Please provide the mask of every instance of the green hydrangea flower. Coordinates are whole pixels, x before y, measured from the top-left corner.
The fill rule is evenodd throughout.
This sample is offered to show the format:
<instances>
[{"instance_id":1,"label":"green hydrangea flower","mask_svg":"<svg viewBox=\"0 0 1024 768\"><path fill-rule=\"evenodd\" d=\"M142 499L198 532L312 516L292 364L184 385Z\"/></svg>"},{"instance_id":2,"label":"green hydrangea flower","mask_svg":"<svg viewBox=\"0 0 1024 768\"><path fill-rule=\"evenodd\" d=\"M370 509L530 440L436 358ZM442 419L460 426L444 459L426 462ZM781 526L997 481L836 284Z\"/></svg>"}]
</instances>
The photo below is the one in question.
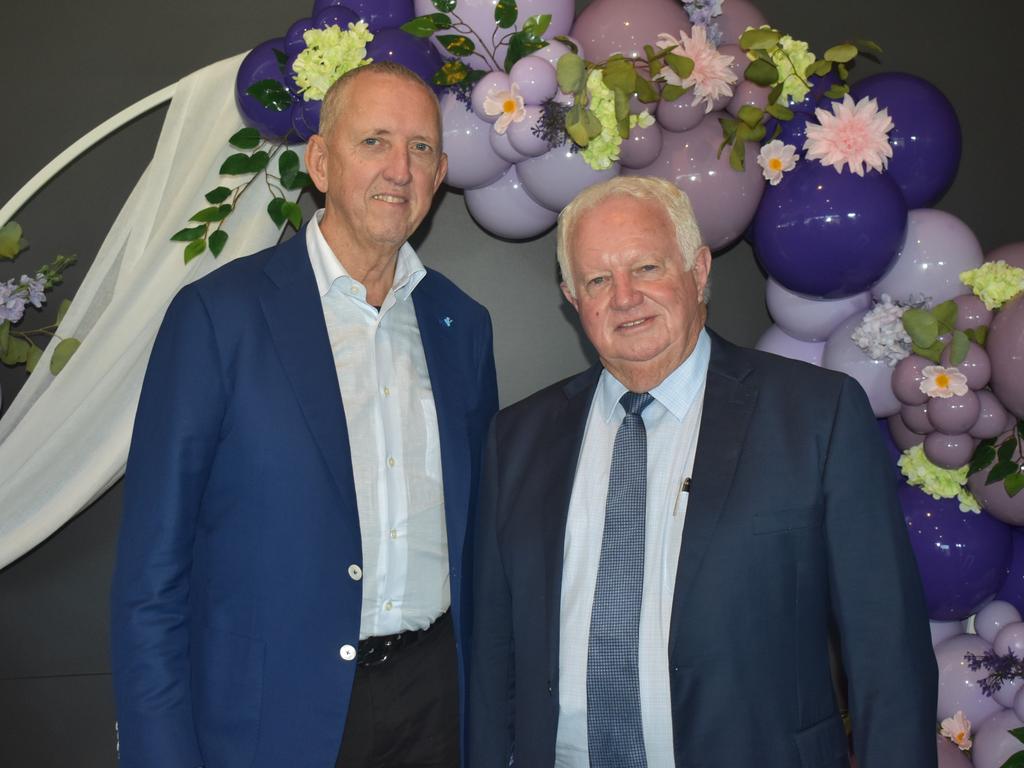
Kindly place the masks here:
<instances>
[{"instance_id":1,"label":"green hydrangea flower","mask_svg":"<svg viewBox=\"0 0 1024 768\"><path fill-rule=\"evenodd\" d=\"M580 151L584 159L594 170L605 170L619 159L622 139L619 135L615 112L615 101L614 92L604 84L602 73L599 69L593 69L588 77L587 86L590 100L589 108L601 123L602 130L600 135L590 140L587 146ZM629 116L629 124L631 129L636 126L647 127L654 123L654 118L645 110L639 114Z\"/></svg>"},{"instance_id":2,"label":"green hydrangea flower","mask_svg":"<svg viewBox=\"0 0 1024 768\"><path fill-rule=\"evenodd\" d=\"M805 97L809 90L804 74L808 66L816 62L816 57L806 42L796 40L789 35L783 35L776 46L767 52L779 73L778 82L782 82L782 90L778 101L783 105L787 104L787 96L794 102L799 102ZM748 58L754 60L756 56L748 51ZM759 29L771 29L770 25L762 25Z\"/></svg>"},{"instance_id":3,"label":"green hydrangea flower","mask_svg":"<svg viewBox=\"0 0 1024 768\"><path fill-rule=\"evenodd\" d=\"M363 21L348 24L348 29L343 32L337 24L323 29L310 29L304 33L303 38L307 46L296 58L293 64L294 78L306 101L322 100L329 87L341 76L352 69L370 63L371 59L367 59L365 46L374 36Z\"/></svg>"},{"instance_id":4,"label":"green hydrangea flower","mask_svg":"<svg viewBox=\"0 0 1024 768\"><path fill-rule=\"evenodd\" d=\"M984 264L978 268L960 273L959 277L962 283L971 288L974 294L980 298L989 310L997 309L1024 290L1024 269L1013 267L1001 260Z\"/></svg>"},{"instance_id":5,"label":"green hydrangea flower","mask_svg":"<svg viewBox=\"0 0 1024 768\"><path fill-rule=\"evenodd\" d=\"M926 458L922 444L904 450L897 464L910 485L917 487L935 499L958 498L960 511L980 513L981 509L975 497L964 487L967 481L968 465L952 470L938 467Z\"/></svg>"}]
</instances>

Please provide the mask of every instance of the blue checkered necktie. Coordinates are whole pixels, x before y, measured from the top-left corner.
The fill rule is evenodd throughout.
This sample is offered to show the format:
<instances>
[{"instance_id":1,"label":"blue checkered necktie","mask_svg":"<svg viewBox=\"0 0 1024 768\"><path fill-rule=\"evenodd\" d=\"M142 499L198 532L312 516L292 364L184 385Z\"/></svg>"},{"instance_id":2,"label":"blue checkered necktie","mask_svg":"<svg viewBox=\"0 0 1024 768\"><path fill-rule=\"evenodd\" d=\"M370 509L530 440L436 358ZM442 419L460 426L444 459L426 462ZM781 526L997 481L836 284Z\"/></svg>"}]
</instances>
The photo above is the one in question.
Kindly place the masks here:
<instances>
[{"instance_id":1,"label":"blue checkered necktie","mask_svg":"<svg viewBox=\"0 0 1024 768\"><path fill-rule=\"evenodd\" d=\"M638 675L638 639L643 583L646 499L646 471L647 457L646 432L641 413L654 399L649 393L625 392L620 401L626 413L616 434L611 462L604 528L589 634L587 673L587 719L590 767L595 768L646 768L647 763L643 737Z\"/></svg>"}]
</instances>

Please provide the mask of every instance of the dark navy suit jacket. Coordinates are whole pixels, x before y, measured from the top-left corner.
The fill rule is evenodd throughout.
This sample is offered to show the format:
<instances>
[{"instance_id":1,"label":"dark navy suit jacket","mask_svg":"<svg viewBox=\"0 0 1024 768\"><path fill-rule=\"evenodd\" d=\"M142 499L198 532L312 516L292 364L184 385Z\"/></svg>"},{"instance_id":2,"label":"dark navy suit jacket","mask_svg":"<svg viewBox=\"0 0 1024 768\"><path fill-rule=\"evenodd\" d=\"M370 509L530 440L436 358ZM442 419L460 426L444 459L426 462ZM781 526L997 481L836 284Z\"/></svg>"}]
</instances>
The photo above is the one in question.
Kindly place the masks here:
<instances>
[{"instance_id":1,"label":"dark navy suit jacket","mask_svg":"<svg viewBox=\"0 0 1024 768\"><path fill-rule=\"evenodd\" d=\"M358 645L362 584L348 575L349 565L363 563L350 453L345 416L320 300L302 232L286 243L235 261L183 289L169 307L152 353L136 420L126 479L124 512L112 597L113 664L122 765L130 767L319 768L333 764L340 744L356 662L340 658L341 645ZM412 293L433 392L440 437L452 604L463 694L470 618L470 549L465 543L476 503L482 444L497 403L490 320L486 311L441 275L430 270Z\"/></svg>"},{"instance_id":2,"label":"dark navy suit jacket","mask_svg":"<svg viewBox=\"0 0 1024 768\"><path fill-rule=\"evenodd\" d=\"M840 374L734 346L713 335L705 399L676 580L666 670L670 678L675 764L680 768L846 768L847 743L833 692L828 645L830 621L835 621L841 637L856 747L861 768L934 768L936 673L921 587L895 492L895 477L864 394L852 380ZM600 371L599 367L543 390L497 415L486 450L475 564L475 604L469 727L471 768L505 768L513 755L515 765L536 768L553 766L559 702L559 619L565 522L584 429Z\"/></svg>"}]
</instances>

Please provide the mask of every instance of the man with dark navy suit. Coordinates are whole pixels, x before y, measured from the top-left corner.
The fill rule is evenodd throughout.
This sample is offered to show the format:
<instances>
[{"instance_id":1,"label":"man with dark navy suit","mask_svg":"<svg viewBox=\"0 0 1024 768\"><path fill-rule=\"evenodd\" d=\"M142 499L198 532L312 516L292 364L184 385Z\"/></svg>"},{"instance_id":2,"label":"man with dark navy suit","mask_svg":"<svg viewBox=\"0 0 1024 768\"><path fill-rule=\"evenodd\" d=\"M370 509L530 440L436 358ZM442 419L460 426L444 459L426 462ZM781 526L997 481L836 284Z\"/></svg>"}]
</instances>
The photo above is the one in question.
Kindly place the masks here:
<instances>
[{"instance_id":1,"label":"man with dark navy suit","mask_svg":"<svg viewBox=\"0 0 1024 768\"><path fill-rule=\"evenodd\" d=\"M425 216L447 168L436 96L416 75L392 63L374 63L343 76L325 96L320 128L305 153L309 172L326 205L296 238L224 267L183 289L171 304L153 349L136 420L125 486L125 508L113 589L113 661L122 765L150 768L326 768L330 766L459 766L469 624L470 516L476 504L481 449L497 397L488 312L439 274L424 267L406 241Z\"/></svg>"},{"instance_id":2,"label":"man with dark navy suit","mask_svg":"<svg viewBox=\"0 0 1024 768\"><path fill-rule=\"evenodd\" d=\"M566 293L601 364L504 410L496 417L485 453L474 575L474 626L469 721L472 768L556 767L847 768L847 741L830 674L829 622L838 627L848 681L853 744L861 768L932 768L935 764L936 673L921 588L895 493L895 480L865 396L853 380L836 373L731 345L704 328L710 252L702 243L688 199L676 186L658 179L620 177L583 191L559 216L558 253Z\"/></svg>"}]
</instances>

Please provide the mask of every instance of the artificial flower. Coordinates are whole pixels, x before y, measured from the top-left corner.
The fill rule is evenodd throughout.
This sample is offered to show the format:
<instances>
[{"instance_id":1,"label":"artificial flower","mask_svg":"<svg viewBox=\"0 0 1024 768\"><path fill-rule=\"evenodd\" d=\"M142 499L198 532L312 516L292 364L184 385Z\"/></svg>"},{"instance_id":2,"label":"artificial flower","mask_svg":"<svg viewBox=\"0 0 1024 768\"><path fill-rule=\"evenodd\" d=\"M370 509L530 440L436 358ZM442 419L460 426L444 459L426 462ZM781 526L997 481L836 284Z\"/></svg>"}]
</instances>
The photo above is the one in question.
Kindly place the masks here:
<instances>
[{"instance_id":1,"label":"artificial flower","mask_svg":"<svg viewBox=\"0 0 1024 768\"><path fill-rule=\"evenodd\" d=\"M925 455L923 445L919 444L905 450L898 461L898 465L908 484L919 488L934 499L958 499L960 512L980 513L981 509L977 499L964 487L967 481L969 465L954 469L947 469L936 466Z\"/></svg>"},{"instance_id":2,"label":"artificial flower","mask_svg":"<svg viewBox=\"0 0 1024 768\"><path fill-rule=\"evenodd\" d=\"M795 39L788 35L783 35L778 44L767 52L778 73L778 81L782 86L779 102L784 105L790 102L801 102L808 93L810 86L803 73L816 59L815 54L810 51L807 43ZM747 52L748 59L754 60L757 56L752 52ZM759 29L771 29L770 25L762 25Z\"/></svg>"},{"instance_id":3,"label":"artificial flower","mask_svg":"<svg viewBox=\"0 0 1024 768\"><path fill-rule=\"evenodd\" d=\"M757 160L762 169L763 176L773 186L778 185L782 179L784 173L793 169L796 163L796 147L776 139L763 146L760 151Z\"/></svg>"},{"instance_id":4,"label":"artificial flower","mask_svg":"<svg viewBox=\"0 0 1024 768\"><path fill-rule=\"evenodd\" d=\"M897 303L887 294L883 294L877 304L864 315L863 319L851 335L851 340L873 360L884 361L891 368L912 352L912 340L902 323L902 316L907 307Z\"/></svg>"},{"instance_id":5,"label":"artificial flower","mask_svg":"<svg viewBox=\"0 0 1024 768\"><path fill-rule=\"evenodd\" d=\"M337 24L323 29L316 28L305 31L303 38L307 47L297 55L292 65L295 81L303 95L304 100L322 100L329 87L346 72L369 63L371 59L366 58L366 44L374 38L364 20L348 24L348 29L343 32Z\"/></svg>"},{"instance_id":6,"label":"artificial flower","mask_svg":"<svg viewBox=\"0 0 1024 768\"><path fill-rule=\"evenodd\" d=\"M683 5L692 25L700 25L706 29L708 40L717 47L721 43L722 33L713 19L722 13L722 0L687 0Z\"/></svg>"},{"instance_id":7,"label":"artificial flower","mask_svg":"<svg viewBox=\"0 0 1024 768\"><path fill-rule=\"evenodd\" d=\"M947 398L965 395L968 391L966 376L955 367L945 367L938 365L931 365L923 368L921 372L923 377L919 385L921 392L933 398Z\"/></svg>"},{"instance_id":8,"label":"artificial flower","mask_svg":"<svg viewBox=\"0 0 1024 768\"><path fill-rule=\"evenodd\" d=\"M584 160L595 170L606 170L619 158L621 141L615 111L615 99L613 91L604 84L600 69L593 69L588 77L587 86L589 97L589 107L602 126L602 132L590 141L581 151Z\"/></svg>"},{"instance_id":9,"label":"artificial flower","mask_svg":"<svg viewBox=\"0 0 1024 768\"><path fill-rule=\"evenodd\" d=\"M989 310L997 309L1024 290L1024 269L1013 267L1000 260L983 264L981 267L960 273L959 277L962 283L971 288L974 294L980 298Z\"/></svg>"},{"instance_id":10,"label":"artificial flower","mask_svg":"<svg viewBox=\"0 0 1024 768\"><path fill-rule=\"evenodd\" d=\"M9 321L13 324L21 320L23 315L26 302L25 292L15 285L13 279L0 284L0 322Z\"/></svg>"},{"instance_id":11,"label":"artificial flower","mask_svg":"<svg viewBox=\"0 0 1024 768\"><path fill-rule=\"evenodd\" d=\"M35 278L30 278L26 275L21 276L19 285L27 294L27 301L37 308L40 308L46 299L45 294L45 277L41 274L37 274Z\"/></svg>"},{"instance_id":12,"label":"artificial flower","mask_svg":"<svg viewBox=\"0 0 1024 768\"><path fill-rule=\"evenodd\" d=\"M971 723L964 714L963 712L958 710L952 717L947 718L942 721L940 733L944 737L950 740L955 744L964 752L972 748L972 739L970 738L971 728Z\"/></svg>"},{"instance_id":13,"label":"artificial flower","mask_svg":"<svg viewBox=\"0 0 1024 768\"><path fill-rule=\"evenodd\" d=\"M494 125L495 133L504 134L511 122L521 122L525 117L525 110L523 98L519 94L519 86L512 82L510 90L492 91L487 94L484 103L484 112L490 116L499 116Z\"/></svg>"},{"instance_id":14,"label":"artificial flower","mask_svg":"<svg viewBox=\"0 0 1024 768\"><path fill-rule=\"evenodd\" d=\"M731 96L733 92L730 86L737 81L737 77L729 67L735 58L722 54L708 41L706 29L700 25L694 25L689 36L682 30L678 39L666 33L659 34L657 44L664 49L669 49L672 53L689 58L693 61L693 69L689 77L682 79L668 67L663 68L657 77L667 83L693 89L694 97L690 105L695 106L704 101L706 113L712 112L714 100Z\"/></svg>"},{"instance_id":15,"label":"artificial flower","mask_svg":"<svg viewBox=\"0 0 1024 768\"><path fill-rule=\"evenodd\" d=\"M886 168L893 151L888 139L888 133L894 125L886 109L879 110L874 98L866 97L855 103L850 95L846 94L841 102L833 102L831 112L821 108L814 110L819 124L807 123L804 147L807 159L816 159L826 166L834 166L837 172L842 172L844 164L849 166L850 171L860 176L864 176L864 166L880 172Z\"/></svg>"}]
</instances>

